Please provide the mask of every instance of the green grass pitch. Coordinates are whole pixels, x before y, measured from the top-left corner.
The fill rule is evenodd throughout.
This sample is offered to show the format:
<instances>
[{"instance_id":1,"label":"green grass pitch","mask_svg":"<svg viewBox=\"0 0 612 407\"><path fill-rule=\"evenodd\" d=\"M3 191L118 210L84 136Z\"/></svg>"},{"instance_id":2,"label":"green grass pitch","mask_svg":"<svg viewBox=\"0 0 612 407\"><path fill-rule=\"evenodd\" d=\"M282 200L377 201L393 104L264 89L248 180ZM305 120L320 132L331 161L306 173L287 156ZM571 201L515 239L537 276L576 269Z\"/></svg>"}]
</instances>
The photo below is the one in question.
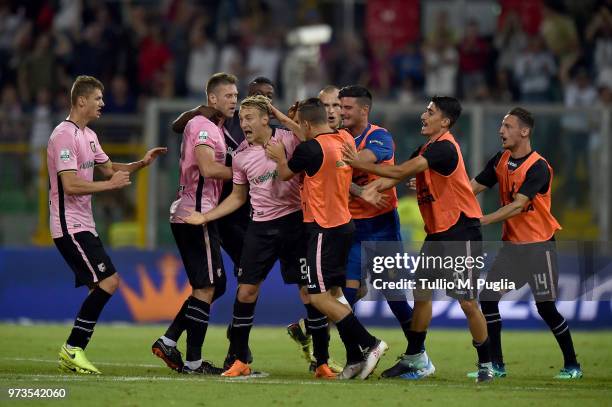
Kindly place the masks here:
<instances>
[{"instance_id":1,"label":"green grass pitch","mask_svg":"<svg viewBox=\"0 0 612 407\"><path fill-rule=\"evenodd\" d=\"M186 376L172 372L150 353L150 345L164 330L163 326L99 325L87 351L88 358L103 372L103 376L95 377L60 374L57 368L57 353L71 328L67 325L37 325L25 326L0 323L0 405L13 404L7 394L8 388L67 388L67 397L63 400L21 400L15 405L136 406L277 406L296 405L405 406L436 405L453 406L552 405L593 406L612 405L612 331L574 332L574 341L585 375L582 380L560 382L552 379L561 366L561 356L553 336L548 332L508 331L504 333L504 349L509 377L484 385L477 385L465 377L466 372L474 369L475 357L467 330L431 330L427 339L428 352L438 370L433 377L417 382L401 380L378 380L378 373L394 363L395 357L404 351L405 341L399 329L373 329L373 333L389 342L390 350L380 363L373 377L366 381L326 382L313 379L295 344L290 340L283 327L255 327L251 335L251 346L255 360L252 368L269 373L269 377L244 380ZM217 364L221 363L227 348L224 327L215 326L208 330L203 356ZM336 332L332 333L331 354L339 361L343 361L342 347Z\"/></svg>"}]
</instances>

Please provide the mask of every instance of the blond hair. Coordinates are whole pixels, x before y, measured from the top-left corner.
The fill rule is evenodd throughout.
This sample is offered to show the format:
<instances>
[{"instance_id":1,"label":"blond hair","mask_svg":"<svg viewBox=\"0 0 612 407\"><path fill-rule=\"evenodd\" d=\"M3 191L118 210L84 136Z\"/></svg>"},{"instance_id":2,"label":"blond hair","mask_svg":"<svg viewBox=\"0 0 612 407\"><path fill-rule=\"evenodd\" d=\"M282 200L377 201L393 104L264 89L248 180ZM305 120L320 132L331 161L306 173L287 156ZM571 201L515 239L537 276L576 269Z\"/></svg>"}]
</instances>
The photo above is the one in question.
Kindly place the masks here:
<instances>
[{"instance_id":1,"label":"blond hair","mask_svg":"<svg viewBox=\"0 0 612 407\"><path fill-rule=\"evenodd\" d=\"M254 108L260 111L262 114L269 115L270 113L269 107L270 99L265 96L261 95L254 95L246 98L241 101L240 105L240 109L245 108Z\"/></svg>"},{"instance_id":2,"label":"blond hair","mask_svg":"<svg viewBox=\"0 0 612 407\"><path fill-rule=\"evenodd\" d=\"M90 94L96 89L99 89L102 93L104 90L104 86L99 80L92 76L80 75L76 79L72 86L70 95L71 97L71 102L72 106L76 105L79 96L84 96L86 97Z\"/></svg>"}]
</instances>

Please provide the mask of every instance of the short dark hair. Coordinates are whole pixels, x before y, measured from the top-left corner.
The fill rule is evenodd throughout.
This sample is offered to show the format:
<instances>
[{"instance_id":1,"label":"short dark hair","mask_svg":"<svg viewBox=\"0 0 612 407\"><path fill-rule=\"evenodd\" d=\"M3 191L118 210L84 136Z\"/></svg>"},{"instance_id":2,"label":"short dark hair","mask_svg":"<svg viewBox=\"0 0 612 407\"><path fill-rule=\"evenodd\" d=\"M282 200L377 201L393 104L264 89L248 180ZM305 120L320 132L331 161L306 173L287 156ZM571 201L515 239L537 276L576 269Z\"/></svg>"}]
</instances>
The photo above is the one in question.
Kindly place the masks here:
<instances>
[{"instance_id":1,"label":"short dark hair","mask_svg":"<svg viewBox=\"0 0 612 407\"><path fill-rule=\"evenodd\" d=\"M462 108L460 103L457 98L446 96L434 96L431 100L435 105L442 113L442 115L450 121L449 130L454 125L461 114Z\"/></svg>"},{"instance_id":2,"label":"short dark hair","mask_svg":"<svg viewBox=\"0 0 612 407\"><path fill-rule=\"evenodd\" d=\"M360 85L350 85L342 88L339 92L339 98L347 97L351 97L356 98L359 104L367 106L371 108L372 104L372 95L368 89Z\"/></svg>"},{"instance_id":3,"label":"short dark hair","mask_svg":"<svg viewBox=\"0 0 612 407\"><path fill-rule=\"evenodd\" d=\"M218 86L230 84L237 85L238 81L237 77L233 75L223 72L219 72L221 73L216 73L211 76L208 81L206 85L206 91L207 95L214 92Z\"/></svg>"},{"instance_id":4,"label":"short dark hair","mask_svg":"<svg viewBox=\"0 0 612 407\"><path fill-rule=\"evenodd\" d=\"M269 78L262 76L261 76L254 78L249 84L249 86L263 84L267 84L273 87L274 88L275 87L273 82Z\"/></svg>"},{"instance_id":5,"label":"short dark hair","mask_svg":"<svg viewBox=\"0 0 612 407\"><path fill-rule=\"evenodd\" d=\"M104 86L99 80L92 76L80 75L75 80L72 86L70 94L71 98L71 105L74 106L77 104L78 97L83 96L87 97L90 94L96 89L99 89L102 93L104 90Z\"/></svg>"},{"instance_id":6,"label":"short dark hair","mask_svg":"<svg viewBox=\"0 0 612 407\"><path fill-rule=\"evenodd\" d=\"M322 124L327 123L327 115L325 107L323 103L317 98L309 98L300 102L298 105L297 111L300 115L300 119L308 122L314 124Z\"/></svg>"},{"instance_id":7,"label":"short dark hair","mask_svg":"<svg viewBox=\"0 0 612 407\"><path fill-rule=\"evenodd\" d=\"M532 113L525 109L520 107L516 107L512 109L506 114L514 116L518 119L520 124L527 127L531 130L533 130L535 122Z\"/></svg>"}]
</instances>

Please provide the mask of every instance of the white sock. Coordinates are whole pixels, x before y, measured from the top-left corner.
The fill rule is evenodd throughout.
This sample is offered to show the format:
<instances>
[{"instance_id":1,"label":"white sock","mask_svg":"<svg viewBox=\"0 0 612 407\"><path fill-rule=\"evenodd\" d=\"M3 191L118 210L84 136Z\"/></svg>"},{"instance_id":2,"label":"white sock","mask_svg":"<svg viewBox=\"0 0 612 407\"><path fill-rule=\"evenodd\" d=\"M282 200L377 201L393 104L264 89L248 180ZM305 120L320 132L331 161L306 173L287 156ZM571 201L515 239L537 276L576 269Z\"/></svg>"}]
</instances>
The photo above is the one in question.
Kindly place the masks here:
<instances>
[{"instance_id":1,"label":"white sock","mask_svg":"<svg viewBox=\"0 0 612 407\"><path fill-rule=\"evenodd\" d=\"M192 370L194 370L200 367L202 363L202 359L200 359L196 361L186 361L184 362L185 366Z\"/></svg>"},{"instance_id":2,"label":"white sock","mask_svg":"<svg viewBox=\"0 0 612 407\"><path fill-rule=\"evenodd\" d=\"M168 346L172 347L176 347L177 344L176 341L174 341L170 339L165 336L160 337L160 338L165 345Z\"/></svg>"}]
</instances>

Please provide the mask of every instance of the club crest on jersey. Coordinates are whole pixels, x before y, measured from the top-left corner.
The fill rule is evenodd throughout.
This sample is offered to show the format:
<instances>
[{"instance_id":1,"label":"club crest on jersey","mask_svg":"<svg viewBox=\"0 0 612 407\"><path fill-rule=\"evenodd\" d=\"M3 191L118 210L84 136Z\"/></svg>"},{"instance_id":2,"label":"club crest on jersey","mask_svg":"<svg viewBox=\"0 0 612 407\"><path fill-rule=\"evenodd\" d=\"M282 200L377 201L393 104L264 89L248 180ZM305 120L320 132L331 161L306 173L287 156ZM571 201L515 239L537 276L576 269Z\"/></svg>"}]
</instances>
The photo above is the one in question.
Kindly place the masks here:
<instances>
[{"instance_id":1,"label":"club crest on jersey","mask_svg":"<svg viewBox=\"0 0 612 407\"><path fill-rule=\"evenodd\" d=\"M94 141L90 141L90 145L92 152L96 153L94 152L96 152L96 148L95 143Z\"/></svg>"},{"instance_id":2,"label":"club crest on jersey","mask_svg":"<svg viewBox=\"0 0 612 407\"><path fill-rule=\"evenodd\" d=\"M66 149L67 150L61 150L60 153L60 159L64 162L68 162L70 159L70 151Z\"/></svg>"},{"instance_id":3,"label":"club crest on jersey","mask_svg":"<svg viewBox=\"0 0 612 407\"><path fill-rule=\"evenodd\" d=\"M208 136L208 132L206 131L200 131L198 136L198 140L202 142L207 140Z\"/></svg>"},{"instance_id":4,"label":"club crest on jersey","mask_svg":"<svg viewBox=\"0 0 612 407\"><path fill-rule=\"evenodd\" d=\"M98 270L102 273L104 273L106 270L106 265L103 263L99 263L97 266Z\"/></svg>"}]
</instances>

